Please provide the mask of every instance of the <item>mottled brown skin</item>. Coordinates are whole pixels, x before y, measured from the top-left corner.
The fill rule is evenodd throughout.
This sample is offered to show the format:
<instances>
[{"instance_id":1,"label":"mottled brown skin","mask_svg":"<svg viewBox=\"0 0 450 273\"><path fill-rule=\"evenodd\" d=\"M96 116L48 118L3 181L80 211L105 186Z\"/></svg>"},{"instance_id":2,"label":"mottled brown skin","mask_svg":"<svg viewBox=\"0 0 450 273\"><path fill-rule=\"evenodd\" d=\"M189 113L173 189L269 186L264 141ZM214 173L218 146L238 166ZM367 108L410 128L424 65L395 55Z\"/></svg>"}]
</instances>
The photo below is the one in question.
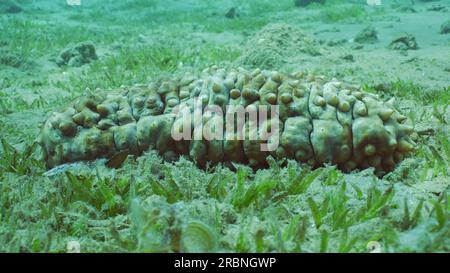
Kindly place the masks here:
<instances>
[{"instance_id":1,"label":"mottled brown skin","mask_svg":"<svg viewBox=\"0 0 450 273\"><path fill-rule=\"evenodd\" d=\"M44 124L39 139L44 151L47 166L52 167L63 163L111 156L126 149L133 154L139 154L150 149L156 150L165 158L173 158L179 155L186 155L201 165L207 162L238 162L247 163L254 167L266 166L266 158L269 154L278 159L289 158L315 166L331 163L346 171L373 167L380 173L390 172L414 147L409 137L413 128L404 124L406 118L395 109L392 100L383 103L376 95L363 92L357 87L333 80L328 82L323 78L297 73L287 75L274 71L257 70L250 72L241 68L228 70L213 67L206 70L198 76L188 74L178 78L156 80L148 84L106 92L99 92L81 97L61 112L54 112ZM177 117L171 113L173 108L182 103L192 104L195 98L201 98L205 106L214 104L223 107L227 105L278 105L280 116L280 145L274 152L260 152L261 141L239 140L191 140L174 141L171 135L172 126Z\"/></svg>"}]
</instances>

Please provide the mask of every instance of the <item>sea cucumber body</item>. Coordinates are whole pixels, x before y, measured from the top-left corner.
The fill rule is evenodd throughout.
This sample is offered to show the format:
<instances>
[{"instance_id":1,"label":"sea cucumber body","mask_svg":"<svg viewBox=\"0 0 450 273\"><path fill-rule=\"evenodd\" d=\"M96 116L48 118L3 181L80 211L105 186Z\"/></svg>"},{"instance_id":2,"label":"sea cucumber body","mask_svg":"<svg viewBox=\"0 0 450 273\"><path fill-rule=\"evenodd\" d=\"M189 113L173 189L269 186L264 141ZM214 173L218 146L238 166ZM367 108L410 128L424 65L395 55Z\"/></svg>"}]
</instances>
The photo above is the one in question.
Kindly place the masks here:
<instances>
[{"instance_id":1,"label":"sea cucumber body","mask_svg":"<svg viewBox=\"0 0 450 273\"><path fill-rule=\"evenodd\" d=\"M249 164L253 167L265 167L268 154L278 159L287 158L317 166L329 163L347 171L372 167L381 172L389 172L415 147L409 138L412 128L404 124L406 118L395 109L392 100L384 102L375 95L361 91L358 87L334 80L329 81L300 73L287 75L274 71L256 70L251 72L241 68L228 70L217 68L209 68L197 76L189 74L179 77L155 80L147 85L137 85L129 88L125 87L108 92L97 92L77 99L63 111L53 113L43 125L39 139L48 168L64 163L111 156L126 149L131 154L139 154L150 149L156 150L165 158L173 158L179 155L189 156L199 164L226 162L239 162ZM216 106L225 111L230 106L278 106L279 120L279 145L274 151L261 151L260 146L264 141L233 138L224 130L223 140L184 140L175 140L171 134L175 124L183 124L184 115L174 114L174 109L182 105L193 111L196 98L202 102L201 107ZM201 125L225 123L226 116L212 116L205 112L201 119ZM251 128L249 119L245 119L242 129ZM194 123L191 133L195 135L197 129Z\"/></svg>"}]
</instances>

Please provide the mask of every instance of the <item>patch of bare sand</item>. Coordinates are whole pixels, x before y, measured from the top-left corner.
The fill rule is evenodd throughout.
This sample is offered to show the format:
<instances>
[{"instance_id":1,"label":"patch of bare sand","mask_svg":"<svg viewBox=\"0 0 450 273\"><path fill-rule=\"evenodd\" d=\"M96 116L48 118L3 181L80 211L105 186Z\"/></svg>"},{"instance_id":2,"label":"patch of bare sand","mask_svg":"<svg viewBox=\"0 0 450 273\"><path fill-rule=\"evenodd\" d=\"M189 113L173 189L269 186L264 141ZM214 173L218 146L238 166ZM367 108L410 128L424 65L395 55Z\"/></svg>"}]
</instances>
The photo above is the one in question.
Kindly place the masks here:
<instances>
[{"instance_id":1,"label":"patch of bare sand","mask_svg":"<svg viewBox=\"0 0 450 273\"><path fill-rule=\"evenodd\" d=\"M269 24L249 39L244 47L244 54L237 60L237 64L251 67L255 67L267 69L277 69L292 62L294 60L298 60L299 58L320 56L324 54L323 50L319 43L305 34L298 28L294 26L286 24Z\"/></svg>"},{"instance_id":2,"label":"patch of bare sand","mask_svg":"<svg viewBox=\"0 0 450 273\"><path fill-rule=\"evenodd\" d=\"M428 90L436 90L450 87L450 35L440 34L440 25L448 18L449 12L435 11L429 9L434 3L419 3L414 6L417 12L413 13L401 12L393 10L386 6L386 16L380 16L378 21L367 21L359 23L335 23L331 24L317 23L310 26L309 32L315 34L314 38L325 43L338 41L336 45L330 46L327 54L306 62L300 63L291 62L288 66L292 69L309 69L356 83L363 83L376 85L391 82L399 79L417 84ZM387 48L392 40L407 32L416 38L419 48L416 50L398 51ZM359 32L370 25L376 29L378 36L378 41L372 44L360 44L353 41ZM326 31L331 29L335 31Z\"/></svg>"}]
</instances>

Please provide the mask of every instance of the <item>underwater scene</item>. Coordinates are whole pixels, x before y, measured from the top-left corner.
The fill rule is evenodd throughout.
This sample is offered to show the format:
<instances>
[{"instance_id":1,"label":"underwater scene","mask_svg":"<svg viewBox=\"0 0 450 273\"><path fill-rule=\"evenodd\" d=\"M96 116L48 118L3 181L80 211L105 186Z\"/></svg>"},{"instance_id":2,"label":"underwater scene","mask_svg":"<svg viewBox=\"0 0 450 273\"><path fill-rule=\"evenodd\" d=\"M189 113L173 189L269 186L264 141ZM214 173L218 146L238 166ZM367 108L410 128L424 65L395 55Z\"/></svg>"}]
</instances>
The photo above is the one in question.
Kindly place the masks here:
<instances>
[{"instance_id":1,"label":"underwater scene","mask_svg":"<svg viewBox=\"0 0 450 273\"><path fill-rule=\"evenodd\" d=\"M450 0L122 0L0 0L0 252L88 253L97 252L233 253L345 253L450 252Z\"/></svg>"}]
</instances>

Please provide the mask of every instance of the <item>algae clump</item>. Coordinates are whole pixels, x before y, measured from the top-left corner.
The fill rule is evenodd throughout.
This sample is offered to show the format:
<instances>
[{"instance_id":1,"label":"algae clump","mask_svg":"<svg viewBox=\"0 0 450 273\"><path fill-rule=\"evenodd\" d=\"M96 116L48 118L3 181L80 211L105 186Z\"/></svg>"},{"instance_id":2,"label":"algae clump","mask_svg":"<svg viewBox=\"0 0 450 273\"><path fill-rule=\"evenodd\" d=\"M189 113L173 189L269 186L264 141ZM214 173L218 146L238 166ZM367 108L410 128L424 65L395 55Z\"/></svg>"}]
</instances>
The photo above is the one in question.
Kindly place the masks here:
<instances>
[{"instance_id":1,"label":"algae clump","mask_svg":"<svg viewBox=\"0 0 450 273\"><path fill-rule=\"evenodd\" d=\"M92 43L88 42L84 42L78 44L74 46L69 47L63 50L56 61L59 66L67 65L73 67L80 67L85 64L87 64L93 61L98 59L95 47Z\"/></svg>"}]
</instances>

